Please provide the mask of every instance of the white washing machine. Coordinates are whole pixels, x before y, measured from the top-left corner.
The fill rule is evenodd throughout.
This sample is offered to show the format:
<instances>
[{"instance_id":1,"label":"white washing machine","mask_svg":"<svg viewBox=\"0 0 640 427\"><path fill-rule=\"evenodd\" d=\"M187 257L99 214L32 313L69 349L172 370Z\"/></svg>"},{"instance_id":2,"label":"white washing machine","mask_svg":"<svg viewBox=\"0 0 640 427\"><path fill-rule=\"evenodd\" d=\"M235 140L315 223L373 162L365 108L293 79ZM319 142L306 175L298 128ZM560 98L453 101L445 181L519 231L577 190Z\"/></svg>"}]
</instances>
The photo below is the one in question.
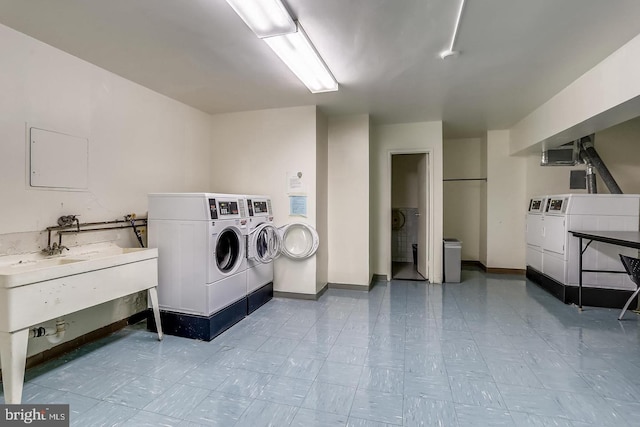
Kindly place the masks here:
<instances>
[{"instance_id":1,"label":"white washing machine","mask_svg":"<svg viewBox=\"0 0 640 427\"><path fill-rule=\"evenodd\" d=\"M525 235L526 233L526 265L540 272L543 272L543 255L542 251L543 231L543 218L547 197L544 196L540 197L535 197L530 200L527 213Z\"/></svg>"},{"instance_id":2,"label":"white washing machine","mask_svg":"<svg viewBox=\"0 0 640 427\"><path fill-rule=\"evenodd\" d=\"M246 195L246 199L248 216L249 218L247 240L247 297L248 313L250 314L273 297L273 261L280 253L280 239L278 230L273 224L273 213L271 200L268 196Z\"/></svg>"},{"instance_id":3,"label":"white washing machine","mask_svg":"<svg viewBox=\"0 0 640 427\"><path fill-rule=\"evenodd\" d=\"M588 194L569 194L566 195L549 196L543 219L543 273L565 285L578 286L579 278L578 268L580 251L578 239L572 236L568 231L638 231L639 226L640 196L636 195ZM629 253L627 249L601 243L593 242L584 252L583 261L585 268L616 271L621 269L618 253ZM635 290L636 286L631 282L626 274L596 273L585 273L583 279L583 286L627 290Z\"/></svg>"},{"instance_id":4,"label":"white washing machine","mask_svg":"<svg viewBox=\"0 0 640 427\"><path fill-rule=\"evenodd\" d=\"M168 333L184 337L210 340L229 327L246 316L246 238L248 219L243 196L217 193L149 193L148 230L149 247L158 247L158 290L163 326L168 325Z\"/></svg>"}]
</instances>

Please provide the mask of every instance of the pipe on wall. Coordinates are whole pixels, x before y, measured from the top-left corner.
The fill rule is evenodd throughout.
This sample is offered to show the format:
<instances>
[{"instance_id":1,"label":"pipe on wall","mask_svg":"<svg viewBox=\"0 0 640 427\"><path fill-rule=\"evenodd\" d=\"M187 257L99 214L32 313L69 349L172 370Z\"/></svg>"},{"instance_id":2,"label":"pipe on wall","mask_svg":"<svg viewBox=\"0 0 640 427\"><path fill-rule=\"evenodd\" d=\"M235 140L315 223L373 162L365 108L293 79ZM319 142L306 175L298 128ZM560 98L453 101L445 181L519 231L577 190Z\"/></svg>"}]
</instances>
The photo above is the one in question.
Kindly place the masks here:
<instances>
[{"instance_id":1,"label":"pipe on wall","mask_svg":"<svg viewBox=\"0 0 640 427\"><path fill-rule=\"evenodd\" d=\"M611 194L623 194L621 189L611 174L609 170L595 149L594 144L595 134L590 135L579 139L580 157L584 159L586 157L588 166L593 167L600 175L604 183ZM595 181L595 176L593 176L593 180ZM594 184L594 188L597 193L597 191Z\"/></svg>"}]
</instances>

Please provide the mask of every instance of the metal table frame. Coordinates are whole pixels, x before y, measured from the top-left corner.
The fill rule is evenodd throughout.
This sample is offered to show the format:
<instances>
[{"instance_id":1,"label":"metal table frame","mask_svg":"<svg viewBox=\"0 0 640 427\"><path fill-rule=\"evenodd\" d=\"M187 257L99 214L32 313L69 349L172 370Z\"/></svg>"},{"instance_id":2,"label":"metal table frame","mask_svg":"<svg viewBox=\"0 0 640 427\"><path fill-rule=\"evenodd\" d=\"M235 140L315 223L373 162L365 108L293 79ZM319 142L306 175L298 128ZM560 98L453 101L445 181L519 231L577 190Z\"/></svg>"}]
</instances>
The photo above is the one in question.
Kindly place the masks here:
<instances>
[{"instance_id":1,"label":"metal table frame","mask_svg":"<svg viewBox=\"0 0 640 427\"><path fill-rule=\"evenodd\" d=\"M640 250L640 232L632 231L568 231L579 239L580 254L579 261L579 309L582 310L582 296L583 272L606 273L627 274L626 271L615 271L603 270L583 269L583 254L592 242L601 242L618 246L632 248ZM589 241L583 249L583 239Z\"/></svg>"}]
</instances>

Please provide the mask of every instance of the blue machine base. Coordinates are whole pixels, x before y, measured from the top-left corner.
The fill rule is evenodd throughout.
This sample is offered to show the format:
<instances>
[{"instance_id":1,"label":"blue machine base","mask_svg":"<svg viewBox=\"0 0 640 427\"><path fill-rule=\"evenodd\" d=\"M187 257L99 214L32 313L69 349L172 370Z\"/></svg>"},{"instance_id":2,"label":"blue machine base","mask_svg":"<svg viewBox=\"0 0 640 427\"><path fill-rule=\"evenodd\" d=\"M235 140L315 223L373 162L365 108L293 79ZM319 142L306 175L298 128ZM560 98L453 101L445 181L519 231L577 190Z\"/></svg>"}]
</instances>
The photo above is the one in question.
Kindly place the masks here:
<instances>
[{"instance_id":1,"label":"blue machine base","mask_svg":"<svg viewBox=\"0 0 640 427\"><path fill-rule=\"evenodd\" d=\"M230 327L244 318L247 314L247 299L243 298L209 317L165 311L160 311L163 332L167 334L198 340L210 341ZM155 332L156 328L152 311L148 310L148 320L147 318L148 329Z\"/></svg>"},{"instance_id":2,"label":"blue machine base","mask_svg":"<svg viewBox=\"0 0 640 427\"><path fill-rule=\"evenodd\" d=\"M269 283L254 291L248 295L247 300L247 313L250 314L259 308L267 302L273 298L273 282L269 282Z\"/></svg>"}]
</instances>

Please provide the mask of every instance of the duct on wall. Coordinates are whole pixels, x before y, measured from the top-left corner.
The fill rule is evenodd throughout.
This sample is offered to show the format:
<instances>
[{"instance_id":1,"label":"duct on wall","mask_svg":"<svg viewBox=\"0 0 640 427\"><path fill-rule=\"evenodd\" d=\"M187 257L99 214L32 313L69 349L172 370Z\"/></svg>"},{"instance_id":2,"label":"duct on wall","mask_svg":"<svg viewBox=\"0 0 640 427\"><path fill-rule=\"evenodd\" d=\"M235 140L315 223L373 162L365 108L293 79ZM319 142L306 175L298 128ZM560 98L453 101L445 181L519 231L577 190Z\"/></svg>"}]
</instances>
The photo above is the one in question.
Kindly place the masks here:
<instances>
[{"instance_id":1,"label":"duct on wall","mask_svg":"<svg viewBox=\"0 0 640 427\"><path fill-rule=\"evenodd\" d=\"M589 193L597 193L597 189L595 181L595 175L593 172L593 168L599 173L604 183L611 194L624 194L599 155L595 149L593 142L595 138L594 134L588 136L581 138L578 142L580 153L580 157L587 165L587 185Z\"/></svg>"}]
</instances>

